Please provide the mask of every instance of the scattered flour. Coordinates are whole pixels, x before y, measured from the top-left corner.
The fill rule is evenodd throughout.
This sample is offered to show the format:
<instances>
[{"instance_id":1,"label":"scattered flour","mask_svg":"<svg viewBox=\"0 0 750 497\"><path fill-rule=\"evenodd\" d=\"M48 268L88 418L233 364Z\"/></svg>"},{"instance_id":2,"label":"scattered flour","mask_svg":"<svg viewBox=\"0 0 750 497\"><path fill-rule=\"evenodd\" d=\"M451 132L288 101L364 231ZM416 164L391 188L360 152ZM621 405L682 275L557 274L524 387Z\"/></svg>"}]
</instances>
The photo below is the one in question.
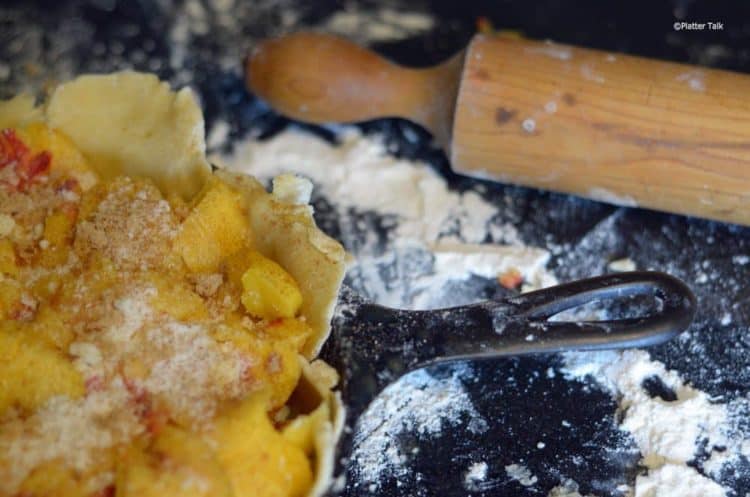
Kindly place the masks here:
<instances>
[{"instance_id":1,"label":"scattered flour","mask_svg":"<svg viewBox=\"0 0 750 497\"><path fill-rule=\"evenodd\" d=\"M704 92L706 88L705 79L705 71L699 70L692 70L687 72L679 74L675 79L678 81L683 82L687 84L691 90L698 92Z\"/></svg>"},{"instance_id":2,"label":"scattered flour","mask_svg":"<svg viewBox=\"0 0 750 497\"><path fill-rule=\"evenodd\" d=\"M269 178L282 172L292 172L308 177L318 186L329 200L335 202L343 209L352 208L375 211L381 214L398 216L398 224L394 238L395 244L434 243L456 225L464 241L471 243L482 242L487 235L487 224L497 212L496 207L482 200L476 192L470 191L463 194L449 190L446 180L426 164L399 159L389 155L380 139L360 135L354 128L341 134L341 144L335 146L308 134L294 131L282 133L267 141L250 140L238 145L233 157L217 159L217 163L264 178Z\"/></svg>"},{"instance_id":3,"label":"scattered flour","mask_svg":"<svg viewBox=\"0 0 750 497\"><path fill-rule=\"evenodd\" d=\"M637 476L634 497L666 497L670 496L689 497L725 497L725 491L721 486L698 473L695 469L681 465L668 464L654 470L649 470L648 474Z\"/></svg>"},{"instance_id":4,"label":"scattered flour","mask_svg":"<svg viewBox=\"0 0 750 497\"><path fill-rule=\"evenodd\" d=\"M532 133L534 132L536 128L536 124L535 120L531 118L527 118L521 123L522 129L528 133Z\"/></svg>"},{"instance_id":5,"label":"scattered flour","mask_svg":"<svg viewBox=\"0 0 750 497\"><path fill-rule=\"evenodd\" d=\"M160 0L157 4L167 17L172 19L167 32L170 53L168 63L175 73L172 82L176 84L192 84L195 79L191 61L201 49L200 44L196 42L210 35L214 44L221 45L222 49L198 55L208 57L224 71L240 73L243 58L257 41L302 29L323 31L345 37L359 44L367 44L398 41L425 33L434 28L436 21L433 15L422 10L400 9L383 6L373 6L347 2L344 7L313 25L303 22L306 17L315 10L315 6L292 0L259 0L255 2L241 2L234 0Z\"/></svg>"},{"instance_id":6,"label":"scattered flour","mask_svg":"<svg viewBox=\"0 0 750 497\"><path fill-rule=\"evenodd\" d=\"M266 141L249 140L238 144L232 155L211 158L215 164L267 179L283 172L290 172L310 178L320 193L337 208L340 218L347 222L360 223L350 212L374 212L383 218L393 220L384 241L374 229L366 230L368 239L361 241L342 229L342 242L356 255L357 261L351 272L358 279L358 289L379 303L395 307L428 308L441 306L448 281L463 281L473 275L493 279L507 269L515 268L523 275L526 290L553 285L557 280L545 269L550 255L545 249L523 246L515 226L494 222L498 207L486 201L475 191L460 192L449 189L445 179L426 164L396 158L389 154L380 139L362 135L354 129L347 129L340 135L340 144L334 145L305 133L289 131ZM390 284L383 272L399 272L396 284ZM409 282L408 289L404 289L404 280Z\"/></svg>"},{"instance_id":7,"label":"scattered flour","mask_svg":"<svg viewBox=\"0 0 750 497\"><path fill-rule=\"evenodd\" d=\"M215 150L219 149L227 143L229 137L230 127L226 121L220 120L216 120L213 124L207 137L206 142L208 150Z\"/></svg>"},{"instance_id":8,"label":"scattered flour","mask_svg":"<svg viewBox=\"0 0 750 497\"><path fill-rule=\"evenodd\" d=\"M461 363L454 368L451 376L441 382L422 369L406 375L399 381L389 386L375 400L361 417L359 430L355 433L352 458L358 484L377 491L381 480L390 477L403 477L413 470L408 465L410 451L399 442L399 435L403 433L414 433L421 437L429 437L447 428L465 430L474 433L483 433L487 428L487 423L476 410L460 379L472 377L471 366ZM481 467L474 472L481 473Z\"/></svg>"},{"instance_id":9,"label":"scattered flour","mask_svg":"<svg viewBox=\"0 0 750 497\"><path fill-rule=\"evenodd\" d=\"M573 57L573 53L570 47L562 45L558 45L550 41L546 41L544 46L528 48L524 49L526 53L541 54L551 58L563 61L571 60Z\"/></svg>"},{"instance_id":10,"label":"scattered flour","mask_svg":"<svg viewBox=\"0 0 750 497\"><path fill-rule=\"evenodd\" d=\"M449 279L456 279L465 278L467 271L471 274L487 278L494 278L506 271L515 268L522 274L525 282L524 291L551 286L557 282L553 275L545 269L550 256L546 250L534 247L514 246L488 246L465 244L450 242L442 242L431 246L435 259L434 266L436 274L441 275Z\"/></svg>"},{"instance_id":11,"label":"scattered flour","mask_svg":"<svg viewBox=\"0 0 750 497\"><path fill-rule=\"evenodd\" d=\"M615 193L608 189L597 187L589 189L587 196L592 199L603 202L626 207L637 207L638 205L637 201L632 197Z\"/></svg>"},{"instance_id":12,"label":"scattered flour","mask_svg":"<svg viewBox=\"0 0 750 497\"><path fill-rule=\"evenodd\" d=\"M509 477L524 486L532 486L536 484L538 480L526 466L518 464L513 464L509 465L506 465L504 469Z\"/></svg>"},{"instance_id":13,"label":"scattered flour","mask_svg":"<svg viewBox=\"0 0 750 497\"><path fill-rule=\"evenodd\" d=\"M565 353L565 374L570 379L590 376L618 396L622 417L621 428L629 432L641 451L641 463L648 471L637 477L633 491L636 497L648 497L725 496L725 490L710 478L718 478L723 467L745 454L750 441L741 439L736 429L735 406L716 402L705 393L686 384L677 373L666 369L662 363L651 360L647 352L639 350L621 352ZM644 387L644 381L655 380L674 393L674 397L666 400L658 396L652 397ZM700 473L690 465L702 451L708 453L709 459L702 469L708 476Z\"/></svg>"},{"instance_id":14,"label":"scattered flour","mask_svg":"<svg viewBox=\"0 0 750 497\"><path fill-rule=\"evenodd\" d=\"M547 497L596 497L592 495L583 495L579 493L579 486L575 481L571 480L566 480L559 485L551 489L547 495Z\"/></svg>"},{"instance_id":15,"label":"scattered flour","mask_svg":"<svg viewBox=\"0 0 750 497\"><path fill-rule=\"evenodd\" d=\"M488 464L482 461L474 463L469 467L465 475L464 481L464 485L467 490L472 491L479 490L481 487L481 483L485 481L487 477L488 468Z\"/></svg>"},{"instance_id":16,"label":"scattered flour","mask_svg":"<svg viewBox=\"0 0 750 497\"><path fill-rule=\"evenodd\" d=\"M424 33L432 29L435 24L435 18L430 14L414 11L410 12L384 7L376 9L364 9L359 4L350 3L345 10L337 11L325 21L322 27L325 31L349 38L361 43L372 43L388 41L396 41Z\"/></svg>"},{"instance_id":17,"label":"scattered flour","mask_svg":"<svg viewBox=\"0 0 750 497\"><path fill-rule=\"evenodd\" d=\"M583 63L580 68L580 73L583 78L587 80L592 81L596 83L601 84L605 83L606 81L605 77L598 73L592 65Z\"/></svg>"},{"instance_id":18,"label":"scattered flour","mask_svg":"<svg viewBox=\"0 0 750 497\"><path fill-rule=\"evenodd\" d=\"M637 269L635 262L629 258L623 258L611 261L608 265L608 267L611 271L620 272L633 271Z\"/></svg>"}]
</instances>

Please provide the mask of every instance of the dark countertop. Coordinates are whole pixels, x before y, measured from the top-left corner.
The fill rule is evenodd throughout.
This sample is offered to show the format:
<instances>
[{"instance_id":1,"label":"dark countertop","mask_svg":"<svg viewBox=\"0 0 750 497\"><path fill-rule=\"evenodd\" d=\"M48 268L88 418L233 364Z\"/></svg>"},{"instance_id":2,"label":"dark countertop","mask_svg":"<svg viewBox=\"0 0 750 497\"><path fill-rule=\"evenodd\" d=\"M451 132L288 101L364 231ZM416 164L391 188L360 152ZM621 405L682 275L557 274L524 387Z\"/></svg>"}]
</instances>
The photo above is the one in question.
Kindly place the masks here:
<instances>
[{"instance_id":1,"label":"dark countertop","mask_svg":"<svg viewBox=\"0 0 750 497\"><path fill-rule=\"evenodd\" d=\"M562 195L466 179L451 173L444 155L430 146L429 136L412 125L400 120L381 120L360 126L365 132L384 133L395 154L429 161L460 191L482 184L488 201L510 197L500 219L517 227L525 244L556 248L550 266L560 281L606 273L608 261L627 255L640 267L666 271L689 283L700 300L697 318L686 337L653 349L651 354L698 388L724 401L747 397L750 392L750 265L737 263L750 254L750 229L639 209L619 208ZM233 57L237 60L258 39L304 26L317 25L344 4L330 0L308 4L281 0L238 3L231 26L223 26L213 7L221 2L202 2L209 14L206 35L193 37L185 54L171 53L168 34L182 3L168 0L90 0L82 3L7 1L0 5L0 97L10 96L28 82L40 89L50 77L62 79L81 72L100 72L129 67L153 71L176 84L190 84L199 91L209 127L219 118L231 125L230 138L250 135L264 138L297 124L277 115L245 91ZM592 383L539 373L561 365L559 356L484 362L473 365L474 377L463 380L476 409L491 426L479 436L460 429L444 430L439 437L414 437L406 442L420 446L420 454L410 460L411 475L382 480L380 496L440 495L543 496L564 477L579 482L581 494L621 495L615 487L634 478L639 456L627 434L617 429L617 401ZM474 31L477 16L487 16L497 28L518 29L528 36L653 57L750 72L750 5L676 0L659 4L643 1L605 3L592 0L584 2L541 1L537 2L508 1L500 2L391 2L387 5L431 12L440 22L427 32L395 42L374 43L374 48L400 62L429 66L463 47ZM721 479L734 497L750 493L750 461L744 459ZM501 482L468 492L462 476L471 461L488 461L487 481ZM502 467L522 460L539 480L528 489L504 477ZM672 24L677 19L724 22L724 31L673 31ZM332 210L319 198L317 220L334 237L340 228ZM323 137L333 138L330 129L301 126ZM347 8L367 8L376 2L346 2ZM368 494L351 481L347 495ZM441 366L433 374L449 374L452 366ZM560 427L562 416L571 423L571 428ZM541 437L546 441L544 451L536 446ZM729 314L732 322L721 324L722 316Z\"/></svg>"}]
</instances>

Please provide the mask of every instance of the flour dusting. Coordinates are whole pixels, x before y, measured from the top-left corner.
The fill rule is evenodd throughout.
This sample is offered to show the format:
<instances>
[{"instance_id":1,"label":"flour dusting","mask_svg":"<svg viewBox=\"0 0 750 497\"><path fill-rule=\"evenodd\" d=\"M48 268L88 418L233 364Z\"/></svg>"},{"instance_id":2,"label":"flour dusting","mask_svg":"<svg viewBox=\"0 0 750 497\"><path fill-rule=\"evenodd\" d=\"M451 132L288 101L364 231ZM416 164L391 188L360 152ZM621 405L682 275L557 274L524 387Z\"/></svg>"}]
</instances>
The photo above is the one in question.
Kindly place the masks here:
<instances>
[{"instance_id":1,"label":"flour dusting","mask_svg":"<svg viewBox=\"0 0 750 497\"><path fill-rule=\"evenodd\" d=\"M532 486L537 483L538 479L531 471L528 467L520 464L511 464L505 466L506 475L524 486Z\"/></svg>"},{"instance_id":2,"label":"flour dusting","mask_svg":"<svg viewBox=\"0 0 750 497\"><path fill-rule=\"evenodd\" d=\"M563 482L559 485L554 487L548 492L547 497L596 497L591 495L582 495L579 491L579 485L575 481L568 479Z\"/></svg>"},{"instance_id":3,"label":"flour dusting","mask_svg":"<svg viewBox=\"0 0 750 497\"><path fill-rule=\"evenodd\" d=\"M335 145L301 132L286 132L266 141L249 140L239 145L233 157L225 161L228 167L241 170L263 178L282 172L292 172L306 176L322 189L327 198L342 207L375 211L382 214L398 216L397 226L392 236L393 244L406 245L417 242L432 243L452 234L458 234L465 242L478 243L486 239L488 223L497 213L496 207L482 200L476 191L461 193L450 190L445 179L426 164L396 158L389 154L380 139L362 135L352 127L341 134L339 144ZM512 227L506 227L505 241L518 243L517 234Z\"/></svg>"},{"instance_id":4,"label":"flour dusting","mask_svg":"<svg viewBox=\"0 0 750 497\"><path fill-rule=\"evenodd\" d=\"M723 403L685 383L675 371L667 370L661 362L652 360L647 352L639 350L621 352L565 353L565 374L570 379L591 377L618 396L622 419L620 427L631 434L641 453L641 464L647 469L636 478L634 490L635 497L683 497L690 496L723 497L727 495L724 489L711 478L720 478L722 469L744 456L750 442L740 430L741 414L747 407L745 400ZM707 461L696 470L692 465L700 456Z\"/></svg>"},{"instance_id":5,"label":"flour dusting","mask_svg":"<svg viewBox=\"0 0 750 497\"><path fill-rule=\"evenodd\" d=\"M213 61L224 71L240 72L243 58L258 40L304 29L323 31L342 36L361 44L392 42L420 35L433 29L436 23L435 16L423 10L361 5L357 3L345 3L343 8L311 25L308 18L315 17L317 5L291 0L259 0L252 2L242 2L235 0L160 0L159 5L164 12L171 12L173 20L167 33L169 44L169 67L176 72L172 82L180 84L190 84L194 79L190 61L203 40L210 36L213 42L221 45L223 49L217 53L211 53Z\"/></svg>"},{"instance_id":6,"label":"flour dusting","mask_svg":"<svg viewBox=\"0 0 750 497\"><path fill-rule=\"evenodd\" d=\"M672 496L687 497L722 497L726 495L724 490L720 485L698 473L695 469L680 465L666 464L643 475L639 475L636 479L635 492L634 497L668 497Z\"/></svg>"},{"instance_id":7,"label":"flour dusting","mask_svg":"<svg viewBox=\"0 0 750 497\"><path fill-rule=\"evenodd\" d=\"M402 446L398 436L404 433L415 433L420 437L428 437L448 428L482 434L487 428L487 423L475 409L460 379L470 378L472 374L471 366L459 363L452 371L452 375L446 379L438 380L430 375L426 370L418 370L403 377L400 381L387 387L368 408L361 418L359 428L355 434L352 461L357 479L355 485L376 490L383 478L392 477L398 478L406 476L411 470L408 463L411 451ZM482 472L480 468L474 470L477 475Z\"/></svg>"},{"instance_id":8,"label":"flour dusting","mask_svg":"<svg viewBox=\"0 0 750 497\"><path fill-rule=\"evenodd\" d=\"M435 19L433 15L423 12L399 10L387 7L383 7L375 9L367 9L356 3L351 3L343 10L336 12L325 21L322 27L326 31L343 36L361 43L391 42L415 36L428 31L434 27Z\"/></svg>"},{"instance_id":9,"label":"flour dusting","mask_svg":"<svg viewBox=\"0 0 750 497\"><path fill-rule=\"evenodd\" d=\"M340 134L338 146L304 133L291 131L282 133L267 141L248 140L237 145L233 155L211 159L217 165L248 173L260 178L269 178L283 172L292 172L311 179L326 200L335 205L342 226L341 241L356 257L356 265L349 273L354 287L378 303L394 307L421 308L442 307L449 298L451 306L477 300L472 294L456 295L449 292L450 282L467 281L472 275L493 280L506 269L515 268L522 274L525 290L549 286L557 281L546 268L550 253L545 249L524 246L514 225L495 222L499 210L474 190L463 192L450 189L445 179L427 164L396 158L388 153L381 139L364 135L349 127ZM384 223L369 230L360 225L368 221L358 214L375 213ZM368 233L362 240L361 232Z\"/></svg>"},{"instance_id":10,"label":"flour dusting","mask_svg":"<svg viewBox=\"0 0 750 497\"><path fill-rule=\"evenodd\" d=\"M481 490L481 483L485 481L487 477L488 465L485 461L480 462L476 462L470 465L465 475L464 481L464 485L467 490L472 491Z\"/></svg>"}]
</instances>

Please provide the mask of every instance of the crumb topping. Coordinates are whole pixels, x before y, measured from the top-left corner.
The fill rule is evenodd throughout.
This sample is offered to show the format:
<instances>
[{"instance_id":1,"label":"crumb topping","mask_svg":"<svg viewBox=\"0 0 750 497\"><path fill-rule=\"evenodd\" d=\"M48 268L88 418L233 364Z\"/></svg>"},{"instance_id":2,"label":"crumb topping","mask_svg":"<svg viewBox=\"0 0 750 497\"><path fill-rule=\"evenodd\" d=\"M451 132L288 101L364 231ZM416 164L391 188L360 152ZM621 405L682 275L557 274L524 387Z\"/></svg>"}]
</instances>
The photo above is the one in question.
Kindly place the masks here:
<instances>
[{"instance_id":1,"label":"crumb topping","mask_svg":"<svg viewBox=\"0 0 750 497\"><path fill-rule=\"evenodd\" d=\"M118 177L108 187L108 191L91 215L77 225L76 240L77 248L84 254L95 252L110 259L121 269L138 269L146 270L159 267L171 252L171 242L177 230L177 220L171 211L169 203L164 200L156 187L149 183L139 183L128 177Z\"/></svg>"},{"instance_id":2,"label":"crumb topping","mask_svg":"<svg viewBox=\"0 0 750 497\"><path fill-rule=\"evenodd\" d=\"M36 409L15 403L5 406L0 384L0 495L15 495L33 472L50 464L72 470L89 488L106 489L114 486L117 456L136 440L149 440L171 424L197 433L208 426L221 408L277 381L272 378L298 374L287 370L294 361L282 359L291 342L260 343L265 321L240 313L240 289L221 272L190 273L174 248L174 239L190 208L166 199L150 181L125 177L99 183L84 191L77 182L62 174L34 171L34 179L21 178L8 160L5 168L0 161L0 312L0 336L21 337L58 361L70 364L72 378L80 377L82 395L58 394L39 400ZM205 485L198 473L185 483L189 487ZM38 375L49 374L40 363Z\"/></svg>"}]
</instances>

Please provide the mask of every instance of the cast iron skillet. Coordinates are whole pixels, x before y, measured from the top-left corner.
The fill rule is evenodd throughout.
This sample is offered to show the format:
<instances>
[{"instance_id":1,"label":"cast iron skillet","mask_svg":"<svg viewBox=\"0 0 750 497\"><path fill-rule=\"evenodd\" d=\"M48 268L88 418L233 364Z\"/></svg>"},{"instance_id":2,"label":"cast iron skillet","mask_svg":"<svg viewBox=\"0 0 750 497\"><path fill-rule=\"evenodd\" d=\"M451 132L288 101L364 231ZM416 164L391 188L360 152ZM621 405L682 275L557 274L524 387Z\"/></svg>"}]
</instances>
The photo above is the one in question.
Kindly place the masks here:
<instances>
[{"instance_id":1,"label":"cast iron skillet","mask_svg":"<svg viewBox=\"0 0 750 497\"><path fill-rule=\"evenodd\" d=\"M351 289L342 288L332 325L332 332L321 356L340 373L339 387L346 410L345 426L337 447L336 474L344 473L352 448L352 438L357 420L372 400L389 384L408 372L434 363L470 359L482 359L577 350L595 350L651 346L665 342L686 329L692 321L696 306L695 296L683 282L667 274L658 272L629 272L580 280L502 300L491 300L465 306L425 311L412 311L392 309L366 302ZM653 311L645 315L612 320L588 321L555 321L549 319L561 312L597 301L623 303L633 296L650 297L654 302Z\"/></svg>"}]
</instances>

